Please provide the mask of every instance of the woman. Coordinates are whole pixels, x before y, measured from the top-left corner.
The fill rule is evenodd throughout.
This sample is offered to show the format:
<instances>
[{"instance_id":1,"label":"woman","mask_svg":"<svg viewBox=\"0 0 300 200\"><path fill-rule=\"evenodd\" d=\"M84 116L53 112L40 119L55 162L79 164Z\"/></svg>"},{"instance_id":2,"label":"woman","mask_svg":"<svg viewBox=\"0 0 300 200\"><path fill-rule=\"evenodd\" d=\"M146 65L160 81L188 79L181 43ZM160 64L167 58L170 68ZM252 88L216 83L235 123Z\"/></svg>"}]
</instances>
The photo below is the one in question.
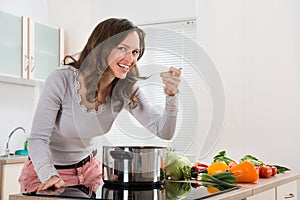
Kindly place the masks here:
<instances>
[{"instance_id":1,"label":"woman","mask_svg":"<svg viewBox=\"0 0 300 200\"><path fill-rule=\"evenodd\" d=\"M143 54L145 49L144 32L126 19L110 18L97 25L80 55L78 61L69 56L65 58L65 65L51 73L46 81L36 109L31 132L28 139L29 157L24 166L19 180L22 193L46 190L51 187L58 188L65 186L82 184L86 185L93 184L95 191L101 182L101 171L100 162L96 160L91 143L92 138L107 133L110 129L115 118L122 109L127 109L143 126L162 139L171 139L175 129L178 103L177 99L178 85L180 81L180 70L170 66L169 73L160 73L165 86L166 100L165 111L161 114L154 110L140 88L136 86L138 71L136 64ZM66 58L71 58L73 62L67 63Z\"/></svg>"}]
</instances>

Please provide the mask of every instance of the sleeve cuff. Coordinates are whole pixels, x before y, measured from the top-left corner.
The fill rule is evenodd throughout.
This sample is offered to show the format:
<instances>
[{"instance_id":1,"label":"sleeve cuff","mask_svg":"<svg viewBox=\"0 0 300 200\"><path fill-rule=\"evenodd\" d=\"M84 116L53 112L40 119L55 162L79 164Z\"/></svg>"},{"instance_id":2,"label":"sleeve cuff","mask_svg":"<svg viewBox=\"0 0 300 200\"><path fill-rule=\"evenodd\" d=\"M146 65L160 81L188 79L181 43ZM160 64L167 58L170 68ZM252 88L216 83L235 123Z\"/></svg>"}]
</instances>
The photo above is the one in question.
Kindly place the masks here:
<instances>
[{"instance_id":1,"label":"sleeve cuff","mask_svg":"<svg viewBox=\"0 0 300 200\"><path fill-rule=\"evenodd\" d=\"M60 177L57 171L54 166L49 163L46 163L42 165L37 171L38 176L41 182L44 183L51 177L53 176L57 176Z\"/></svg>"},{"instance_id":2,"label":"sleeve cuff","mask_svg":"<svg viewBox=\"0 0 300 200\"><path fill-rule=\"evenodd\" d=\"M177 92L174 96L170 96L166 94L166 112L171 115L177 115L178 111L178 93L180 92Z\"/></svg>"}]
</instances>

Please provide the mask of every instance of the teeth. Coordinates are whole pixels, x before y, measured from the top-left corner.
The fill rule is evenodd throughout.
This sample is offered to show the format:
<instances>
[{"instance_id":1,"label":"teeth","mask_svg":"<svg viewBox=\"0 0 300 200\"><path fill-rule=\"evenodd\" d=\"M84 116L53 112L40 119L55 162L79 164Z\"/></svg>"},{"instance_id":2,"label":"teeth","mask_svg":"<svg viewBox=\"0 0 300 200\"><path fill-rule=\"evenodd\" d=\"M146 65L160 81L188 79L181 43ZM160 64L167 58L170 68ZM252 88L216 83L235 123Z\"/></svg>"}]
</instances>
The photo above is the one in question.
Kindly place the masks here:
<instances>
[{"instance_id":1,"label":"teeth","mask_svg":"<svg viewBox=\"0 0 300 200\"><path fill-rule=\"evenodd\" d=\"M129 69L129 66L123 64L119 64L120 67L127 69Z\"/></svg>"}]
</instances>

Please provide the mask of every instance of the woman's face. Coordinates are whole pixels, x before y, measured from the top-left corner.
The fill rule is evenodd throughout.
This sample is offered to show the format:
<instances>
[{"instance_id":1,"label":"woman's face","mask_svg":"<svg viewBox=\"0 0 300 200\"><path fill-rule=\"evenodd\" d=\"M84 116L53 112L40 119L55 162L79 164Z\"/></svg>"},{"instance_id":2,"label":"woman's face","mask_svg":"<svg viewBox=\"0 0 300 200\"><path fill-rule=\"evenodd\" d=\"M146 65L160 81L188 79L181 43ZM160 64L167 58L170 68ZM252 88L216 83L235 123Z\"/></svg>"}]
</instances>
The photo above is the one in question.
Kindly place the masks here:
<instances>
[{"instance_id":1,"label":"woman's face","mask_svg":"<svg viewBox=\"0 0 300 200\"><path fill-rule=\"evenodd\" d=\"M109 55L108 58L109 71L113 76L117 78L124 79L131 68L136 64L138 56L139 56L140 48L139 38L138 33L134 31L129 33L121 43L115 48L112 51Z\"/></svg>"}]
</instances>

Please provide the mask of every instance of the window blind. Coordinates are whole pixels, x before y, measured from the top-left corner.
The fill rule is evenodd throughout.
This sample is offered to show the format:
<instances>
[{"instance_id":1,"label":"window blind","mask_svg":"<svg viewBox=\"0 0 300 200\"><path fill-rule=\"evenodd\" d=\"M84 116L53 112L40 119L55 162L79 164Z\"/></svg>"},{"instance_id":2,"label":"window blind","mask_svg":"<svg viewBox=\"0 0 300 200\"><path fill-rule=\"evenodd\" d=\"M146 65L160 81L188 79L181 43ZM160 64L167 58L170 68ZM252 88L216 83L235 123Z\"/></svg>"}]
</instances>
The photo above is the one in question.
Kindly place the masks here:
<instances>
[{"instance_id":1,"label":"window blind","mask_svg":"<svg viewBox=\"0 0 300 200\"><path fill-rule=\"evenodd\" d=\"M107 140L106 143L117 145L165 146L171 147L178 151L182 152L192 158L195 156L196 149L200 147L200 143L202 136L198 133L202 131L205 132L207 128L205 125L199 126L199 124L209 124L209 115L206 111L211 108L209 105L210 99L205 82L196 66L192 66L195 62L196 42L196 24L194 20L188 20L184 21L152 24L139 25L146 33L146 45L145 54L138 63L139 70L141 75L147 75L154 74L151 78L145 81L139 81L139 83L154 106L163 111L165 103L165 98L164 87L159 76L159 72L168 71L170 66L181 67L182 71L181 82L179 88L179 110L176 131L174 138L170 141L165 141L160 139L152 134L140 125L126 110L121 112L117 118L109 134L105 136ZM198 103L201 98L202 105Z\"/></svg>"}]
</instances>

